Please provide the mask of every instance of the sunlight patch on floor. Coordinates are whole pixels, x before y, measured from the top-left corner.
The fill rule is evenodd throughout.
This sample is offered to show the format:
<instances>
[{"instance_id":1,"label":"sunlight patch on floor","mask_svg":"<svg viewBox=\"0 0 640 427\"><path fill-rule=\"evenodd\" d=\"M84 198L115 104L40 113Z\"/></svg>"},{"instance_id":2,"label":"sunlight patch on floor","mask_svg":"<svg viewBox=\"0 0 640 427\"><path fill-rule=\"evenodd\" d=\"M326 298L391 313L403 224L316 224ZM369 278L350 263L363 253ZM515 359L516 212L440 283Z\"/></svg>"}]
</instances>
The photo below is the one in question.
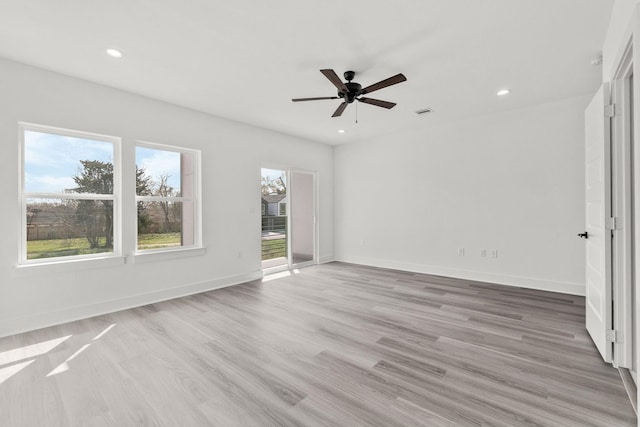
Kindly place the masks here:
<instances>
[{"instance_id":1,"label":"sunlight patch on floor","mask_svg":"<svg viewBox=\"0 0 640 427\"><path fill-rule=\"evenodd\" d=\"M57 346L71 337L73 335L69 335L64 337L54 339L35 344L30 345L7 351L0 353L0 365L9 364L21 360L41 355L47 353Z\"/></svg>"},{"instance_id":2,"label":"sunlight patch on floor","mask_svg":"<svg viewBox=\"0 0 640 427\"><path fill-rule=\"evenodd\" d=\"M262 282L267 282L281 278L288 277L292 275L293 274L299 274L299 270L297 269L293 269L267 275L263 277Z\"/></svg>"},{"instance_id":3,"label":"sunlight patch on floor","mask_svg":"<svg viewBox=\"0 0 640 427\"><path fill-rule=\"evenodd\" d=\"M49 377L69 370L70 368L68 363L89 347L90 347L91 344L86 344L78 350L61 364L53 370L48 374L45 376Z\"/></svg>"},{"instance_id":4,"label":"sunlight patch on floor","mask_svg":"<svg viewBox=\"0 0 640 427\"><path fill-rule=\"evenodd\" d=\"M5 381L31 364L35 361L35 359L20 363L3 368L0 369L0 385Z\"/></svg>"},{"instance_id":5,"label":"sunlight patch on floor","mask_svg":"<svg viewBox=\"0 0 640 427\"><path fill-rule=\"evenodd\" d=\"M116 324L112 324L103 331L95 337L93 339L94 341L99 339L100 338L108 332L114 327L116 326Z\"/></svg>"}]
</instances>

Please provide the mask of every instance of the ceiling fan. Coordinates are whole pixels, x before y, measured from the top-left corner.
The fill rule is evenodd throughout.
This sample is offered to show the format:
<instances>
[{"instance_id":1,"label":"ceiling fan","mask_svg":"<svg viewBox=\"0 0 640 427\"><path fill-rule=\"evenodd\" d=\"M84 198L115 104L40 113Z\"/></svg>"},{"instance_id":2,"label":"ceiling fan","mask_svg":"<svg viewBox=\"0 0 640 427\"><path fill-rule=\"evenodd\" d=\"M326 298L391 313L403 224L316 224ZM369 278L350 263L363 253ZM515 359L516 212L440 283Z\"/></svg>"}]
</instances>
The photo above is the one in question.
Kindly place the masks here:
<instances>
[{"instance_id":1,"label":"ceiling fan","mask_svg":"<svg viewBox=\"0 0 640 427\"><path fill-rule=\"evenodd\" d=\"M352 81L355 75L355 71L348 71L344 72L344 77L347 82L342 82L333 69L323 69L319 71L339 90L337 96L329 97L323 97L301 98L292 99L293 102L321 100L336 99L342 99L344 100L339 106L331 117L337 117L341 116L347 105L356 101L384 108L390 109L394 107L396 103L369 98L361 96L372 92L407 80L405 76L401 73L388 78L364 88L359 84Z\"/></svg>"}]
</instances>

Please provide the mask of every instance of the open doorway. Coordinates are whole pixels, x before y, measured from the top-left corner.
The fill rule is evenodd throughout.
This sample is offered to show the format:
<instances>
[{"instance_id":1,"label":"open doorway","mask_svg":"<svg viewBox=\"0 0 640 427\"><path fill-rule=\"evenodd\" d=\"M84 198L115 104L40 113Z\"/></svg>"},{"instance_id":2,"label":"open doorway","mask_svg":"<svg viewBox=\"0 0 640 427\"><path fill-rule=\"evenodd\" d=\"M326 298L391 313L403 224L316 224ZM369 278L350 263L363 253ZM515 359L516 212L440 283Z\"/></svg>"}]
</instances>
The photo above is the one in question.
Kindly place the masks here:
<instances>
[{"instance_id":1,"label":"open doorway","mask_svg":"<svg viewBox=\"0 0 640 427\"><path fill-rule=\"evenodd\" d=\"M316 177L315 172L285 168L261 168L261 256L262 269L270 273L294 267L301 267L317 263L316 214Z\"/></svg>"},{"instance_id":2,"label":"open doorway","mask_svg":"<svg viewBox=\"0 0 640 427\"><path fill-rule=\"evenodd\" d=\"M268 269L289 266L288 236L289 232L288 213L287 170L261 168L261 254L262 270Z\"/></svg>"}]
</instances>

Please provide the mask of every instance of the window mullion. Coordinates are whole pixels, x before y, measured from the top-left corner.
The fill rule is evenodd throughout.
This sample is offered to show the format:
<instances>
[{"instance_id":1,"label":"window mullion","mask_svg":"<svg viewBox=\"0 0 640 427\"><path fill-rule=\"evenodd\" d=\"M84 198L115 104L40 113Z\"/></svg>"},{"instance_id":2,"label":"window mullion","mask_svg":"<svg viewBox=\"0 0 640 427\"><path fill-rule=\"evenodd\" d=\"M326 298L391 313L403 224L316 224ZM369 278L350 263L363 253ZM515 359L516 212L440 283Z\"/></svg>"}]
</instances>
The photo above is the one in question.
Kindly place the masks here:
<instances>
[{"instance_id":1,"label":"window mullion","mask_svg":"<svg viewBox=\"0 0 640 427\"><path fill-rule=\"evenodd\" d=\"M136 196L136 201L147 202L189 202L193 201L193 198L182 197L168 196Z\"/></svg>"},{"instance_id":2,"label":"window mullion","mask_svg":"<svg viewBox=\"0 0 640 427\"><path fill-rule=\"evenodd\" d=\"M78 193L45 193L29 192L27 193L23 193L23 198L42 199L47 199L70 200L115 200L115 194L100 194Z\"/></svg>"}]
</instances>

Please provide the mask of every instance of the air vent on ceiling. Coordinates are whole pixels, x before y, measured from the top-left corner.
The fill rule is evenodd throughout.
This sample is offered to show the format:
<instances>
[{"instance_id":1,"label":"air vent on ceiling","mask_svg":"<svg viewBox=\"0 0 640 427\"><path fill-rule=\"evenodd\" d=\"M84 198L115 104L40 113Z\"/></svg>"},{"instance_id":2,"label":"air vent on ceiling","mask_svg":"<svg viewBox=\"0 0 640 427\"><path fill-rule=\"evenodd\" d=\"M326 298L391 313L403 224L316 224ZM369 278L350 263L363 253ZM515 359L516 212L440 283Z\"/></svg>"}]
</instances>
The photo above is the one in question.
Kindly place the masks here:
<instances>
[{"instance_id":1,"label":"air vent on ceiling","mask_svg":"<svg viewBox=\"0 0 640 427\"><path fill-rule=\"evenodd\" d=\"M416 111L416 114L421 115L421 114L432 113L433 111L433 109L429 107L422 109Z\"/></svg>"}]
</instances>

